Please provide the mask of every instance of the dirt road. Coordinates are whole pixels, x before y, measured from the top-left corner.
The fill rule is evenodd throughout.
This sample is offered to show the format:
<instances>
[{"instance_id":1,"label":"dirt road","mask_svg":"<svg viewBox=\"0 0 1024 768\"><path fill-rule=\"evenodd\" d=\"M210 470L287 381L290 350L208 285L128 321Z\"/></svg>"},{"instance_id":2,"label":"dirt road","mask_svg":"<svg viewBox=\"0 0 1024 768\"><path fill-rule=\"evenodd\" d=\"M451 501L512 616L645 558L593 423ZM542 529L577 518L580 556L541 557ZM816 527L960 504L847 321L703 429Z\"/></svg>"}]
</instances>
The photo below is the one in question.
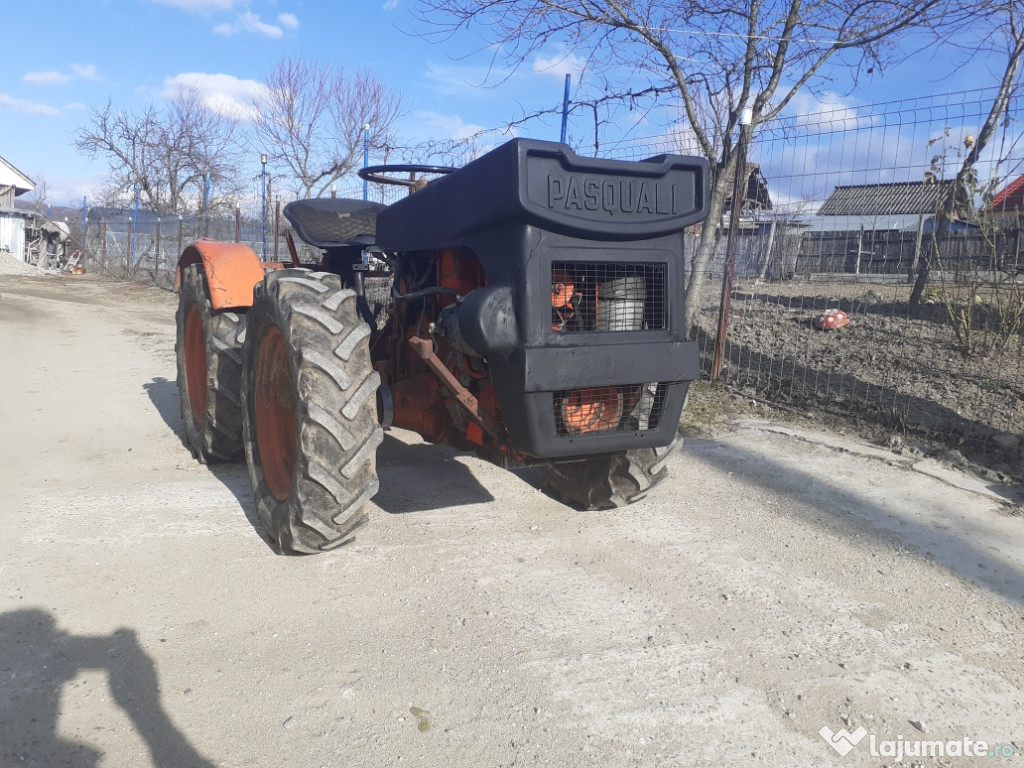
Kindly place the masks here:
<instances>
[{"instance_id":1,"label":"dirt road","mask_svg":"<svg viewBox=\"0 0 1024 768\"><path fill-rule=\"evenodd\" d=\"M762 422L745 422L711 440L690 441L671 467L673 475L638 506L615 513L577 514L538 492L534 472L508 473L475 459L392 432L380 452L381 493L354 545L328 556L275 557L254 519L244 467L201 467L181 444L173 356L174 297L158 290L86 278L0 277L0 766L151 766L758 766L1021 765L1024 759L1024 519L966 476L850 443Z\"/></svg>"}]
</instances>

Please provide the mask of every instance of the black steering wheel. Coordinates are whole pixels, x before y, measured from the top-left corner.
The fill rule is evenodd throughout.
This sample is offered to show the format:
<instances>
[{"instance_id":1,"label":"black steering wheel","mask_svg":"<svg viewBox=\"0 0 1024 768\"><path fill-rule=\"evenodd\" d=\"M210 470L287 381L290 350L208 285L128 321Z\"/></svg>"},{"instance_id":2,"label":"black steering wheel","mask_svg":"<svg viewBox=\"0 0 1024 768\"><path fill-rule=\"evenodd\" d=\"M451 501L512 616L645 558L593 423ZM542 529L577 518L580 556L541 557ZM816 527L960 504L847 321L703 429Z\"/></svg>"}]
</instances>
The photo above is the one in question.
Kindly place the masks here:
<instances>
[{"instance_id":1,"label":"black steering wheel","mask_svg":"<svg viewBox=\"0 0 1024 768\"><path fill-rule=\"evenodd\" d=\"M377 183L407 187L411 192L423 188L427 182L423 177L416 178L416 174L431 174L446 175L458 170L453 167L428 165L408 164L390 164L386 165L369 166L358 171L358 176L367 181ZM397 178L389 174L398 174L405 173L409 174L409 178Z\"/></svg>"}]
</instances>

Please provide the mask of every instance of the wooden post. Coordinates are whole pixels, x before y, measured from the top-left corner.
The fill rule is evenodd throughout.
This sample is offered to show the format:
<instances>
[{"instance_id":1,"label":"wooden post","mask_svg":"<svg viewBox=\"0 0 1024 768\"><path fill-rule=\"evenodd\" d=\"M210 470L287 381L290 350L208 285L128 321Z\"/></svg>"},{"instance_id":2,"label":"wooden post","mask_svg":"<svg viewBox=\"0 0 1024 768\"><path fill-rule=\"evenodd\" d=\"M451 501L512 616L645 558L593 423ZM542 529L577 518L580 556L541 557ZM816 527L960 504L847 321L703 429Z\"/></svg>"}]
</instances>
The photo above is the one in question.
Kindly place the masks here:
<instances>
[{"instance_id":1,"label":"wooden post","mask_svg":"<svg viewBox=\"0 0 1024 768\"><path fill-rule=\"evenodd\" d=\"M241 216L240 207L236 206L235 215L235 233L234 242L239 243L241 239Z\"/></svg>"},{"instance_id":2,"label":"wooden post","mask_svg":"<svg viewBox=\"0 0 1024 768\"><path fill-rule=\"evenodd\" d=\"M921 257L921 252L923 239L925 215L920 213L913 257L908 272L907 282L910 283L914 282L919 261Z\"/></svg>"},{"instance_id":3,"label":"wooden post","mask_svg":"<svg viewBox=\"0 0 1024 768\"><path fill-rule=\"evenodd\" d=\"M765 256L759 277L760 281L765 279L770 265L772 251L774 244L778 221L773 219L770 226Z\"/></svg>"},{"instance_id":4,"label":"wooden post","mask_svg":"<svg viewBox=\"0 0 1024 768\"><path fill-rule=\"evenodd\" d=\"M181 214L179 214L178 219L178 228L177 245L178 257L180 257L183 251L183 218Z\"/></svg>"},{"instance_id":5,"label":"wooden post","mask_svg":"<svg viewBox=\"0 0 1024 768\"><path fill-rule=\"evenodd\" d=\"M101 267L105 272L107 264L107 223L104 218L101 223L101 242L100 246L101 260Z\"/></svg>"}]
</instances>

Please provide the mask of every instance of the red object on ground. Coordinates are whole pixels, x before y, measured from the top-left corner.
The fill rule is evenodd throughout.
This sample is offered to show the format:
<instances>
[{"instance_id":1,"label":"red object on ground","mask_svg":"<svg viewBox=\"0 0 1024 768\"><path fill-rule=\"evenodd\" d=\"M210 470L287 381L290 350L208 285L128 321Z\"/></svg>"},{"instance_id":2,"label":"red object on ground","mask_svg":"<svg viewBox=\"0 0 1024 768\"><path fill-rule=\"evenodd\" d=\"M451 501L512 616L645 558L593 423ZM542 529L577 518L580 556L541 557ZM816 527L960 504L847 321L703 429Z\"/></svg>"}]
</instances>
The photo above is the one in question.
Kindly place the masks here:
<instances>
[{"instance_id":1,"label":"red object on ground","mask_svg":"<svg viewBox=\"0 0 1024 768\"><path fill-rule=\"evenodd\" d=\"M848 325L850 321L849 315L842 310L834 309L828 309L819 314L813 321L814 327L821 330L834 330Z\"/></svg>"}]
</instances>

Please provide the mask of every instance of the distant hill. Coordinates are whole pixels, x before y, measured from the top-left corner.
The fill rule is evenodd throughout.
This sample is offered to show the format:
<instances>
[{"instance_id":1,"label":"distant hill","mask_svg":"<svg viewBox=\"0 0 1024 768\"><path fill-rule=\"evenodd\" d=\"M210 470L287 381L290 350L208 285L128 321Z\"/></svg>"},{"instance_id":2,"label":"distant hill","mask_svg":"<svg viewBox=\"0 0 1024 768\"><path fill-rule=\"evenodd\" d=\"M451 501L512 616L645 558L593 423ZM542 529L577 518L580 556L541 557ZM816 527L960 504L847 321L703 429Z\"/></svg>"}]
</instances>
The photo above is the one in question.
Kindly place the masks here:
<instances>
[{"instance_id":1,"label":"distant hill","mask_svg":"<svg viewBox=\"0 0 1024 768\"><path fill-rule=\"evenodd\" d=\"M62 206L44 206L39 209L40 213L54 221L67 221L73 232L75 231L75 224L77 221L79 230L81 225L81 208ZM37 206L32 203L15 198L14 205L15 208L21 210L37 210ZM46 212L49 207L49 214Z\"/></svg>"}]
</instances>

